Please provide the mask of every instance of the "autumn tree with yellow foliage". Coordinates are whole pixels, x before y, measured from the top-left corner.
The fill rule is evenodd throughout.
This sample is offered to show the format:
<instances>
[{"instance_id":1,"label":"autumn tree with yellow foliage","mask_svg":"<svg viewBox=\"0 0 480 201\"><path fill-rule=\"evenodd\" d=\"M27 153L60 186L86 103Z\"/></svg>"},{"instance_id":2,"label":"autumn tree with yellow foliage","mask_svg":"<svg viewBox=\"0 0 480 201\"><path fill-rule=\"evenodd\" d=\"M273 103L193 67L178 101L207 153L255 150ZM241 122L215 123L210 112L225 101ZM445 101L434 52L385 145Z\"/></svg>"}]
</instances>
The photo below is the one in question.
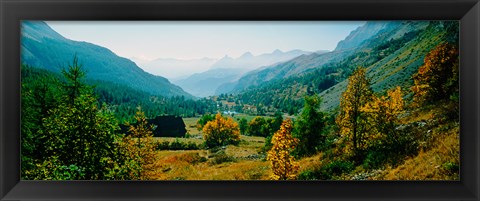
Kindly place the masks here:
<instances>
[{"instance_id":1,"label":"autumn tree with yellow foliage","mask_svg":"<svg viewBox=\"0 0 480 201\"><path fill-rule=\"evenodd\" d=\"M340 133L342 137L342 141L345 146L345 151L347 155L357 155L366 148L366 144L367 134L370 126L368 120L367 122L366 113L362 109L367 103L371 101L373 92L372 91L369 80L366 75L366 69L362 67L358 67L348 79L348 84L346 89L342 94L340 102L340 112L336 119L336 122L340 130Z\"/></svg>"},{"instance_id":2,"label":"autumn tree with yellow foliage","mask_svg":"<svg viewBox=\"0 0 480 201\"><path fill-rule=\"evenodd\" d=\"M379 143L390 144L399 143L399 133L396 132L395 128L400 124L399 115L404 112L404 100L403 100L401 87L397 86L397 87L391 90L387 91L387 96L383 96L379 97L373 96L372 101L367 103L364 107L361 108L361 111L367 113L369 122L372 126L369 136L369 141L373 143Z\"/></svg>"},{"instance_id":3,"label":"autumn tree with yellow foliage","mask_svg":"<svg viewBox=\"0 0 480 201\"><path fill-rule=\"evenodd\" d=\"M153 129L152 125L149 125L147 121L143 111L139 107L134 117L137 123L133 124L127 123L127 126L129 126L128 135L123 138L122 145L127 155L131 160L130 166L139 166L130 168L137 171L131 171L131 178L142 180L147 180L151 179L153 168L154 170L154 163L156 159L155 143L153 136Z\"/></svg>"},{"instance_id":4,"label":"autumn tree with yellow foliage","mask_svg":"<svg viewBox=\"0 0 480 201\"><path fill-rule=\"evenodd\" d=\"M271 141L273 145L271 149L268 151L267 160L271 162L272 168L273 173L272 178L276 180L282 180L295 179L299 168L298 164L295 160L293 156L291 156L292 150L293 152L299 140L292 136L292 131L293 127L290 119L288 119L283 121L281 126L279 130L274 134Z\"/></svg>"},{"instance_id":5,"label":"autumn tree with yellow foliage","mask_svg":"<svg viewBox=\"0 0 480 201\"><path fill-rule=\"evenodd\" d=\"M229 144L238 144L240 140L240 133L238 124L231 118L225 118L219 113L217 113L214 120L207 123L203 128L203 135L206 145L211 148L214 147L221 146Z\"/></svg>"}]
</instances>

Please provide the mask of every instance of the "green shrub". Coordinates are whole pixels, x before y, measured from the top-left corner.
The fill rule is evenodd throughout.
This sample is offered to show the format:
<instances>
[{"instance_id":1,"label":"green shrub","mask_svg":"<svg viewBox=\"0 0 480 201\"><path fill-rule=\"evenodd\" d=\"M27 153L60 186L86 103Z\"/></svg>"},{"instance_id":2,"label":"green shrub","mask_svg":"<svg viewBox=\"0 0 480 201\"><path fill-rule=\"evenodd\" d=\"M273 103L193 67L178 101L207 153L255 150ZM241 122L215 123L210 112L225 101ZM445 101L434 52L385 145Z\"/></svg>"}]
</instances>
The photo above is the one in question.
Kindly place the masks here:
<instances>
[{"instance_id":1,"label":"green shrub","mask_svg":"<svg viewBox=\"0 0 480 201\"><path fill-rule=\"evenodd\" d=\"M220 152L216 154L214 158L211 159L210 164L215 165L227 162L234 162L236 161L234 157L227 155L225 152L221 151Z\"/></svg>"},{"instance_id":2,"label":"green shrub","mask_svg":"<svg viewBox=\"0 0 480 201\"><path fill-rule=\"evenodd\" d=\"M303 171L298 175L298 179L301 180L330 180L335 176L339 176L343 174L351 172L354 168L354 163L350 161L337 160L326 164L322 166L317 167L313 169Z\"/></svg>"},{"instance_id":3,"label":"green shrub","mask_svg":"<svg viewBox=\"0 0 480 201\"><path fill-rule=\"evenodd\" d=\"M442 165L444 170L451 174L458 173L459 171L459 164L458 164L454 162L447 162Z\"/></svg>"},{"instance_id":4,"label":"green shrub","mask_svg":"<svg viewBox=\"0 0 480 201\"><path fill-rule=\"evenodd\" d=\"M385 162L387 162L389 155L386 151L378 150L374 150L376 151L370 151L366 156L362 164L365 169L373 169L381 167Z\"/></svg>"},{"instance_id":5,"label":"green shrub","mask_svg":"<svg viewBox=\"0 0 480 201\"><path fill-rule=\"evenodd\" d=\"M182 142L177 139L175 141L171 142L168 141L158 142L156 146L156 150L197 150L204 149L204 146L202 145L197 145L196 143L192 142Z\"/></svg>"}]
</instances>

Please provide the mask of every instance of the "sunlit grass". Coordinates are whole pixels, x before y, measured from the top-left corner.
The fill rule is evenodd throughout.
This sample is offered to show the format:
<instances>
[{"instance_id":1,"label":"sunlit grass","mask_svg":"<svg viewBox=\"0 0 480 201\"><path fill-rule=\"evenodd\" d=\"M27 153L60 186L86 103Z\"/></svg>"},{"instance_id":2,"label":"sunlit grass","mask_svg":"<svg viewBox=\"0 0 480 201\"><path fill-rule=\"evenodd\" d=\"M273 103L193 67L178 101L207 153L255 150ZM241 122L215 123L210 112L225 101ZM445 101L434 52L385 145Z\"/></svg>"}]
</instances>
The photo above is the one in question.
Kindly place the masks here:
<instances>
[{"instance_id":1,"label":"sunlit grass","mask_svg":"<svg viewBox=\"0 0 480 201\"><path fill-rule=\"evenodd\" d=\"M374 179L395 180L458 180L459 178L458 170L459 164L459 151L460 147L459 134L459 127L455 127L443 133L439 133L434 143L435 145L432 149L425 151L421 151L417 156L408 159L401 165L395 168L387 168L384 172L384 174Z\"/></svg>"},{"instance_id":2,"label":"sunlit grass","mask_svg":"<svg viewBox=\"0 0 480 201\"><path fill-rule=\"evenodd\" d=\"M239 146L229 145L222 148L206 150L177 151L167 150L157 151L157 159L154 172L152 173L155 180L263 180L268 179L271 173L269 162L264 160L264 156L260 152L265 140L263 137L247 136L241 136L241 141ZM156 138L160 140L172 141L176 140L188 142L202 143L203 139L181 138ZM219 160L215 157L227 157L231 159L226 161ZM225 153L223 155L218 153Z\"/></svg>"}]
</instances>

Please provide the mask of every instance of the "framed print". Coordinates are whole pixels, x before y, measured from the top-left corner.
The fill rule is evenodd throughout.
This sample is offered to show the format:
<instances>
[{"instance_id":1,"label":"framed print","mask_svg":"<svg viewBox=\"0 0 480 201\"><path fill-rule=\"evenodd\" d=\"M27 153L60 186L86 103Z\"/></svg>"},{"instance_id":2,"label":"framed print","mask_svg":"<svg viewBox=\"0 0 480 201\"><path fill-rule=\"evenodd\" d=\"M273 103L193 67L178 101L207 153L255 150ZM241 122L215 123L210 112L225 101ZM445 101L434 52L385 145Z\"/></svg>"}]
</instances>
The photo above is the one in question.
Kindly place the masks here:
<instances>
[{"instance_id":1,"label":"framed print","mask_svg":"<svg viewBox=\"0 0 480 201\"><path fill-rule=\"evenodd\" d=\"M101 199L154 200L179 199L247 200L270 199L318 200L377 199L414 200L419 199L478 200L479 190L478 157L478 95L479 1L357 1L136 1L1 1L1 134L1 200Z\"/></svg>"}]
</instances>

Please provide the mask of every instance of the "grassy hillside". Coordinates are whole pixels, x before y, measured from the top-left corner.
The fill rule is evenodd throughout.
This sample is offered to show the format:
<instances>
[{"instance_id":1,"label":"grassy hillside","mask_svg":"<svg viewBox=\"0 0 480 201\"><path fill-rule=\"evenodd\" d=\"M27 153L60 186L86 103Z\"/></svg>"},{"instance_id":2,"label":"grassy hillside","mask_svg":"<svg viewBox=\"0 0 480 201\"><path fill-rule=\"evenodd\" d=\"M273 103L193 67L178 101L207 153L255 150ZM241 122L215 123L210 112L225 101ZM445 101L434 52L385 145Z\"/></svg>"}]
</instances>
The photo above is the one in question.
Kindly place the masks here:
<instances>
[{"instance_id":1,"label":"grassy hillside","mask_svg":"<svg viewBox=\"0 0 480 201\"><path fill-rule=\"evenodd\" d=\"M441 25L429 24L424 24L421 26L419 25L420 30L417 30L412 40L406 42L400 47L387 56L379 60L372 64L365 66L368 70L368 75L371 80L372 88L377 92L382 92L395 86L400 86L405 89L408 89L413 83L412 76L423 63L423 60L427 52L440 43L447 41L447 32L439 27ZM325 110L331 110L339 105L340 95L345 89L347 84L347 80L345 80L320 93L320 95L324 101L322 107ZM369 50L365 50L368 58L382 53L382 51L374 48ZM404 33L407 31L401 30L383 40L389 40L403 32ZM359 65L358 63L352 62L351 66ZM381 44L376 46L383 46Z\"/></svg>"},{"instance_id":2,"label":"grassy hillside","mask_svg":"<svg viewBox=\"0 0 480 201\"><path fill-rule=\"evenodd\" d=\"M253 85L238 93L238 98L246 104L259 105L267 105L266 110L273 110L280 109L284 112L288 112L293 109L295 114L302 106L304 96L310 93L318 93L323 100L321 106L323 111L332 111L339 105L340 95L345 89L347 83L346 79L357 66L366 67L374 91L383 93L394 86L400 86L407 90L413 83L411 77L423 63L424 57L433 47L454 37L449 29L452 23L446 22L442 23L423 21L413 22L395 22L371 38L365 41L356 49L349 49L349 53L340 53L336 52L326 53L324 57L330 54L341 54L337 59L333 60L326 59L321 62L315 60L323 57L302 56L293 60L272 68L270 71L282 71L284 66L290 66L290 72L294 72L291 76L275 78L263 83L256 83L256 79L250 80L249 75L241 79L248 79ZM296 65L302 57L313 65ZM259 72L254 75L261 75L265 72ZM268 80L265 76L261 78Z\"/></svg>"}]
</instances>

